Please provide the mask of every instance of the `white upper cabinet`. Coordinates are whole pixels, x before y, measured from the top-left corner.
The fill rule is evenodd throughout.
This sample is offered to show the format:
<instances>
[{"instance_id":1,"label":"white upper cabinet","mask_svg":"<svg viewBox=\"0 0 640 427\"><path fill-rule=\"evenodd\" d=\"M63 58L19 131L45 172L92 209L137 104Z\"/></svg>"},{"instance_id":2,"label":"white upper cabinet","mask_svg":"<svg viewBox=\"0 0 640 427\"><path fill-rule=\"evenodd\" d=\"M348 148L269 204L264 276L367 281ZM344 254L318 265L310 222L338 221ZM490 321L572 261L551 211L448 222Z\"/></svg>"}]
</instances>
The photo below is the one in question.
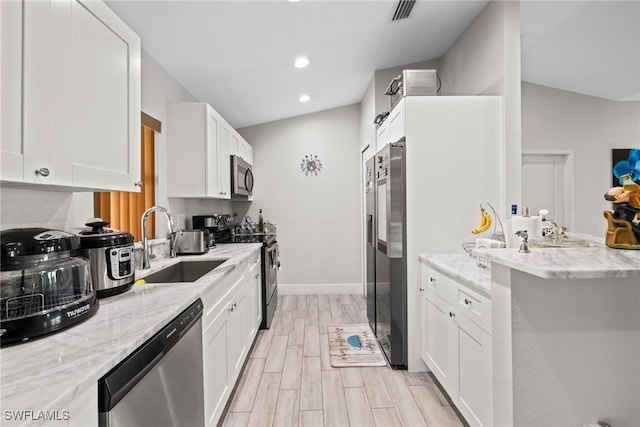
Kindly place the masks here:
<instances>
[{"instance_id":1,"label":"white upper cabinet","mask_svg":"<svg viewBox=\"0 0 640 427\"><path fill-rule=\"evenodd\" d=\"M252 160L252 149L227 122L207 103L170 103L168 109L167 129L168 159L168 197L212 198L231 199L231 155L247 156Z\"/></svg>"},{"instance_id":2,"label":"white upper cabinet","mask_svg":"<svg viewBox=\"0 0 640 427\"><path fill-rule=\"evenodd\" d=\"M251 165L253 165L253 151L251 145L238 134L236 132L235 136L238 143L238 156L245 160L245 161Z\"/></svg>"},{"instance_id":3,"label":"white upper cabinet","mask_svg":"<svg viewBox=\"0 0 640 427\"><path fill-rule=\"evenodd\" d=\"M167 130L168 158L168 197L217 198L230 199L230 170L229 139L230 129L222 117L209 105L205 103L170 103L168 110Z\"/></svg>"},{"instance_id":4,"label":"white upper cabinet","mask_svg":"<svg viewBox=\"0 0 640 427\"><path fill-rule=\"evenodd\" d=\"M381 126L376 129L376 146L377 150L379 150L389 143L389 122L388 117L382 124Z\"/></svg>"},{"instance_id":5,"label":"white upper cabinet","mask_svg":"<svg viewBox=\"0 0 640 427\"><path fill-rule=\"evenodd\" d=\"M0 60L0 155L2 180L23 181L24 158L21 136L21 122L22 98L21 93L22 59L22 3L15 1L0 1L0 47L1 51Z\"/></svg>"},{"instance_id":6,"label":"white upper cabinet","mask_svg":"<svg viewBox=\"0 0 640 427\"><path fill-rule=\"evenodd\" d=\"M103 3L98 1L57 0L33 2L4 2L0 3L2 24L2 110L0 126L2 130L2 181L55 185L77 190L110 190L139 191L140 165L140 38Z\"/></svg>"},{"instance_id":7,"label":"white upper cabinet","mask_svg":"<svg viewBox=\"0 0 640 427\"><path fill-rule=\"evenodd\" d=\"M402 137L406 136L405 106L405 102L401 101L396 106L390 113L388 117L389 127L389 134L388 136L389 142L396 142Z\"/></svg>"},{"instance_id":8,"label":"white upper cabinet","mask_svg":"<svg viewBox=\"0 0 640 427\"><path fill-rule=\"evenodd\" d=\"M104 3L93 1L82 2L75 0L71 3L70 21L59 21L60 28L71 26L71 63L70 74L72 90L70 94L71 122L71 134L62 136L61 145L67 140L73 141L72 156L73 186L101 188L108 182L107 188L134 192L140 177L140 40Z\"/></svg>"}]
</instances>

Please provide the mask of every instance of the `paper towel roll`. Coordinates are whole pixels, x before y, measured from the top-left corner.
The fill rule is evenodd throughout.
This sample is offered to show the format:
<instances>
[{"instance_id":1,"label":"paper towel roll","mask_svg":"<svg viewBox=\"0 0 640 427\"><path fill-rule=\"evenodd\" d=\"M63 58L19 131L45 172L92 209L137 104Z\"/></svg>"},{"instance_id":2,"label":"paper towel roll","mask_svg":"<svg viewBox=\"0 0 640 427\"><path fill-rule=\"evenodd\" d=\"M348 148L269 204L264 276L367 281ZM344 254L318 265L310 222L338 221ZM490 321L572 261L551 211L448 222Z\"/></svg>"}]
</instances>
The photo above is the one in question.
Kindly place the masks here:
<instances>
[{"instance_id":1,"label":"paper towel roll","mask_svg":"<svg viewBox=\"0 0 640 427\"><path fill-rule=\"evenodd\" d=\"M530 239L535 238L542 237L542 220L540 216L531 216L527 217L519 216L514 216L508 221L507 246L510 247L519 247L521 239L515 236L515 232L521 230L526 230Z\"/></svg>"}]
</instances>

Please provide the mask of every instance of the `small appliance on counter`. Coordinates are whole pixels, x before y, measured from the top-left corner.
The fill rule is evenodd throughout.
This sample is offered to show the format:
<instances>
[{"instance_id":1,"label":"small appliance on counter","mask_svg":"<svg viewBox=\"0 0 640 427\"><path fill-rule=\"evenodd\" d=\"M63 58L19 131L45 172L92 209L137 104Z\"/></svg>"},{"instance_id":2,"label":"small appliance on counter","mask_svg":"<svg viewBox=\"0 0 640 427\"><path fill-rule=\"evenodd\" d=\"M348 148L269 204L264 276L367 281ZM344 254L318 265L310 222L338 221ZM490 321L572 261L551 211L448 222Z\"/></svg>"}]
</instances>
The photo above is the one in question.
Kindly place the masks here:
<instances>
[{"instance_id":1,"label":"small appliance on counter","mask_svg":"<svg viewBox=\"0 0 640 427\"><path fill-rule=\"evenodd\" d=\"M85 258L76 256L80 241L79 237L63 231L40 228L7 229L0 233L1 268L0 275L0 345L4 346L51 333L76 324L89 318L98 310L99 304L92 283L88 262Z\"/></svg>"},{"instance_id":2,"label":"small appliance on counter","mask_svg":"<svg viewBox=\"0 0 640 427\"><path fill-rule=\"evenodd\" d=\"M110 224L98 218L88 221L85 225L92 228L80 231L80 254L89 259L91 275L94 287L99 298L116 295L126 291L132 287L135 279L134 274L135 270L134 261L134 238L132 234L111 229L104 227Z\"/></svg>"},{"instance_id":3,"label":"small appliance on counter","mask_svg":"<svg viewBox=\"0 0 640 427\"><path fill-rule=\"evenodd\" d=\"M192 216L192 224L194 230L206 230L209 232L208 237L208 244L209 248L214 248L216 241L215 236L218 230L222 230L227 228L230 221L230 215L210 214L206 215L196 215Z\"/></svg>"},{"instance_id":4,"label":"small appliance on counter","mask_svg":"<svg viewBox=\"0 0 640 427\"><path fill-rule=\"evenodd\" d=\"M205 228L204 229L190 230L180 230L176 241L176 251L178 255L189 255L204 254L208 252L211 246L211 241L209 229Z\"/></svg>"}]
</instances>

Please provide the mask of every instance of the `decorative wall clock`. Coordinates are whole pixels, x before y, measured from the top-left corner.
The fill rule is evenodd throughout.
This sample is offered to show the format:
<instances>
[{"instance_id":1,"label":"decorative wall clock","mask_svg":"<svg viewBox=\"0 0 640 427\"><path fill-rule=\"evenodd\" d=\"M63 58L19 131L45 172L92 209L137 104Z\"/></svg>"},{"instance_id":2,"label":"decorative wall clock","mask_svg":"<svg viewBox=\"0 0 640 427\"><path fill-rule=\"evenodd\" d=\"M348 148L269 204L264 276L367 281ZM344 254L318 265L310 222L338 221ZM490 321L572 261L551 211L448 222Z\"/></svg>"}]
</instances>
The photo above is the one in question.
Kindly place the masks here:
<instances>
[{"instance_id":1,"label":"decorative wall clock","mask_svg":"<svg viewBox=\"0 0 640 427\"><path fill-rule=\"evenodd\" d=\"M307 176L311 175L314 176L318 176L319 172L321 172L322 168L322 162L317 155L309 154L310 155L305 155L301 162L300 168L302 172Z\"/></svg>"}]
</instances>

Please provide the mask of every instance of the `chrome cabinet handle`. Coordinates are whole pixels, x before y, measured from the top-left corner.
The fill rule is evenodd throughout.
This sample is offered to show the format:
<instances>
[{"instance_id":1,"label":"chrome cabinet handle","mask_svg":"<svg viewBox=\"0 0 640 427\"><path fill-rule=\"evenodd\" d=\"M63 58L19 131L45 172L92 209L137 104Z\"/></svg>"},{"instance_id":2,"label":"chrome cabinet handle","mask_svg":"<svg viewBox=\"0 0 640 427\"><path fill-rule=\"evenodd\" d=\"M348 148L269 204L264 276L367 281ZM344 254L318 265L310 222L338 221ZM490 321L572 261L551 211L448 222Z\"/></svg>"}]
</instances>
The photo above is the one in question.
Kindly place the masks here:
<instances>
[{"instance_id":1,"label":"chrome cabinet handle","mask_svg":"<svg viewBox=\"0 0 640 427\"><path fill-rule=\"evenodd\" d=\"M41 168L37 170L36 169L35 174L44 177L48 177L50 174L50 170L47 168Z\"/></svg>"},{"instance_id":2,"label":"chrome cabinet handle","mask_svg":"<svg viewBox=\"0 0 640 427\"><path fill-rule=\"evenodd\" d=\"M451 312L449 312L449 316L452 318L456 317L455 316L455 314Z\"/></svg>"},{"instance_id":3,"label":"chrome cabinet handle","mask_svg":"<svg viewBox=\"0 0 640 427\"><path fill-rule=\"evenodd\" d=\"M419 290L420 292L424 292L424 288L422 287L420 287Z\"/></svg>"},{"instance_id":4,"label":"chrome cabinet handle","mask_svg":"<svg viewBox=\"0 0 640 427\"><path fill-rule=\"evenodd\" d=\"M138 181L134 183L134 185L135 187L142 188L142 184L143 185L142 181Z\"/></svg>"},{"instance_id":5,"label":"chrome cabinet handle","mask_svg":"<svg viewBox=\"0 0 640 427\"><path fill-rule=\"evenodd\" d=\"M431 277L430 278L430 282L433 282L431 283L435 282L435 278Z\"/></svg>"},{"instance_id":6,"label":"chrome cabinet handle","mask_svg":"<svg viewBox=\"0 0 640 427\"><path fill-rule=\"evenodd\" d=\"M468 306L469 305L471 305L472 301L469 300L465 298L464 300L464 304Z\"/></svg>"}]
</instances>

